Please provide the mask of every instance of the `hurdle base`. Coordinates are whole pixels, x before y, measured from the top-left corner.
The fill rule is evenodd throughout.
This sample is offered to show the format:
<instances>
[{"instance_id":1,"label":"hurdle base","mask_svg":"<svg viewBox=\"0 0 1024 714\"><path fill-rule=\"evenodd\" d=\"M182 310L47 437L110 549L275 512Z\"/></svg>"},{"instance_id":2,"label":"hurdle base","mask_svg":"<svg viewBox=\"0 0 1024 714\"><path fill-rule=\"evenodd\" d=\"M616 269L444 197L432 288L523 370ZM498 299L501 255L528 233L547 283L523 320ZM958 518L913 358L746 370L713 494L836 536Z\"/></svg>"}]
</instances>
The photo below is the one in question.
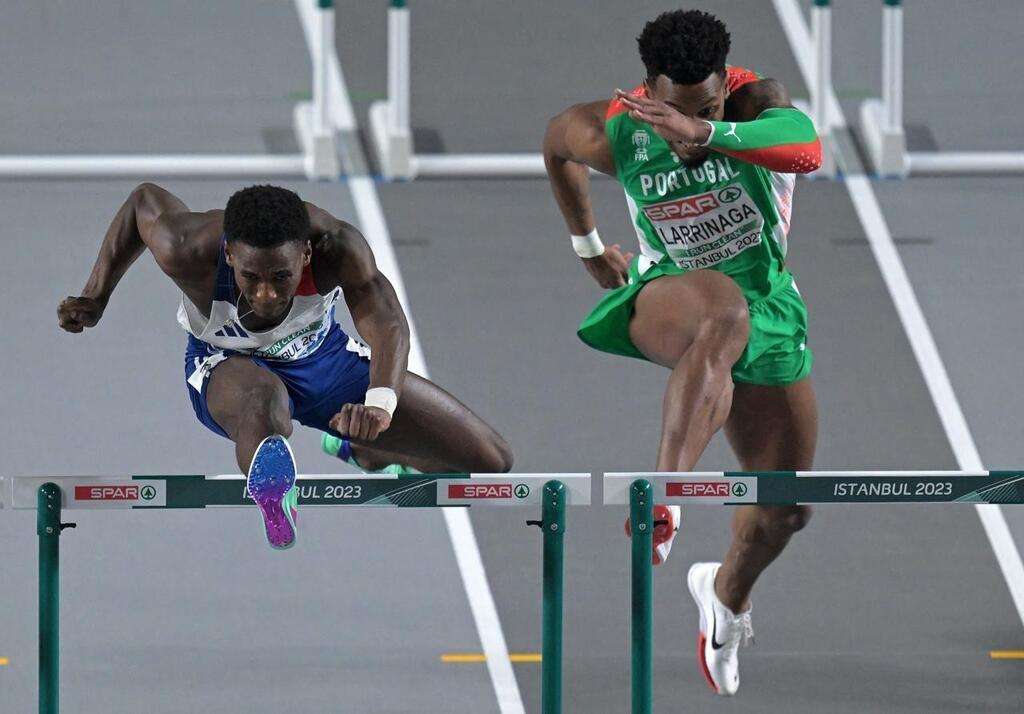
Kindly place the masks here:
<instances>
[{"instance_id":1,"label":"hurdle base","mask_svg":"<svg viewBox=\"0 0 1024 714\"><path fill-rule=\"evenodd\" d=\"M905 135L902 126L895 129L885 129L883 121L883 105L879 98L865 100L860 107L860 123L861 133L872 169L881 177L894 178L906 178L909 173L909 163L907 159Z\"/></svg>"},{"instance_id":2,"label":"hurdle base","mask_svg":"<svg viewBox=\"0 0 1024 714\"><path fill-rule=\"evenodd\" d=\"M341 171L337 145L333 131L323 134L315 134L313 127L313 106L311 102L300 102L295 105L293 113L293 122L295 134L304 156L304 168L307 178L311 180L336 180L339 176Z\"/></svg>"},{"instance_id":3,"label":"hurdle base","mask_svg":"<svg viewBox=\"0 0 1024 714\"><path fill-rule=\"evenodd\" d=\"M409 180L416 178L412 159L413 155L413 144L410 131L395 133L390 132L388 117L390 109L387 101L378 101L371 104L368 112L371 140L381 174L385 179L392 180L396 179Z\"/></svg>"}]
</instances>

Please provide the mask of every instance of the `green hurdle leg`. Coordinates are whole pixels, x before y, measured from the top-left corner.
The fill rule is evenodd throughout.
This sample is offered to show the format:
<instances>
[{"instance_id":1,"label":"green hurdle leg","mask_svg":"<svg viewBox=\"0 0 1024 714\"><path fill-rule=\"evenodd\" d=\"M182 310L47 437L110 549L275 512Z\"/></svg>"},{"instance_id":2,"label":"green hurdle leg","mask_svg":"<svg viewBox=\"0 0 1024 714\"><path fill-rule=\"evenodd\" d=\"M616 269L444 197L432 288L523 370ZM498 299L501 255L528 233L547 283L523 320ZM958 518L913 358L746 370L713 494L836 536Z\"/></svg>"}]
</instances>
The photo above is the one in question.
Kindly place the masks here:
<instances>
[{"instance_id":1,"label":"green hurdle leg","mask_svg":"<svg viewBox=\"0 0 1024 714\"><path fill-rule=\"evenodd\" d=\"M40 487L37 496L37 532L39 542L39 714L56 714L59 710L59 540L61 529L61 490L55 483L46 483Z\"/></svg>"},{"instance_id":2,"label":"green hurdle leg","mask_svg":"<svg viewBox=\"0 0 1024 714\"><path fill-rule=\"evenodd\" d=\"M564 551L564 537L566 513L566 488L561 482L552 480L545 483L542 506L543 550L542 669L542 714L561 714L562 683Z\"/></svg>"},{"instance_id":3,"label":"green hurdle leg","mask_svg":"<svg viewBox=\"0 0 1024 714\"><path fill-rule=\"evenodd\" d=\"M641 479L633 482L630 492L631 543L632 553L632 714L651 714L653 703L653 678L652 655L653 633L653 572L652 557L653 535L653 487L649 481Z\"/></svg>"}]
</instances>

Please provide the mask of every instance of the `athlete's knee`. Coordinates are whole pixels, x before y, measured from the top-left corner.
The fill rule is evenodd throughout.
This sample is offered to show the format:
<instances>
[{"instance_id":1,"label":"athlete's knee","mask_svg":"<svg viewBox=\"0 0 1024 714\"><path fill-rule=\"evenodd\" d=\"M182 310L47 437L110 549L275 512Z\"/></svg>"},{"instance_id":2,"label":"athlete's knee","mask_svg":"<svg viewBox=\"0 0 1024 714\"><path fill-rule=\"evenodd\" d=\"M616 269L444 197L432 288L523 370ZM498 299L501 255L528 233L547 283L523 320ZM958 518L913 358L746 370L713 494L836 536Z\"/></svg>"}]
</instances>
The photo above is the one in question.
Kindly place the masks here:
<instances>
[{"instance_id":1,"label":"athlete's knee","mask_svg":"<svg viewBox=\"0 0 1024 714\"><path fill-rule=\"evenodd\" d=\"M724 300L710 306L701 322L694 345L708 348L712 355L731 358L730 366L739 357L747 343L750 331L750 319L747 305L741 296L739 300Z\"/></svg>"},{"instance_id":2,"label":"athlete's knee","mask_svg":"<svg viewBox=\"0 0 1024 714\"><path fill-rule=\"evenodd\" d=\"M806 527L810 520L813 510L808 506L796 506L772 507L757 507L737 521L737 536L742 540L753 543L773 542L780 540L787 540L790 536Z\"/></svg>"},{"instance_id":3,"label":"athlete's knee","mask_svg":"<svg viewBox=\"0 0 1024 714\"><path fill-rule=\"evenodd\" d=\"M764 513L768 529L786 535L790 535L803 529L808 525L813 512L811 507L800 505L774 508Z\"/></svg>"},{"instance_id":4,"label":"athlete's knee","mask_svg":"<svg viewBox=\"0 0 1024 714\"><path fill-rule=\"evenodd\" d=\"M475 459L479 464L479 471L485 473L506 473L511 470L513 463L513 456L511 448L504 438L495 432L493 432L479 442L479 449Z\"/></svg>"},{"instance_id":5,"label":"athlete's knee","mask_svg":"<svg viewBox=\"0 0 1024 714\"><path fill-rule=\"evenodd\" d=\"M242 428L255 429L266 432L280 434L287 437L291 435L293 429L290 416L287 391L280 383L262 383L249 388L243 401L240 421Z\"/></svg>"}]
</instances>

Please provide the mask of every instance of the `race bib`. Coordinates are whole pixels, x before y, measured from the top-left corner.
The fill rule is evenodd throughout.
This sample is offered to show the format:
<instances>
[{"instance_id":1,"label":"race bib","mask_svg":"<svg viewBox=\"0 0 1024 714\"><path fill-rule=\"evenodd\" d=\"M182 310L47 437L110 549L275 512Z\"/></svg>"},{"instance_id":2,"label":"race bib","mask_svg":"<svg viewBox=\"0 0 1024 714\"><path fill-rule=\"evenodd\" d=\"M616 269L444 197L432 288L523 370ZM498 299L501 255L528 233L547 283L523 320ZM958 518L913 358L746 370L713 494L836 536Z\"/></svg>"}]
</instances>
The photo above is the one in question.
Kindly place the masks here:
<instances>
[{"instance_id":1,"label":"race bib","mask_svg":"<svg viewBox=\"0 0 1024 714\"><path fill-rule=\"evenodd\" d=\"M711 267L730 259L747 249L761 243L764 218L751 197L741 185L733 184L723 188L696 195L646 206L642 209L673 261L685 271Z\"/></svg>"}]
</instances>

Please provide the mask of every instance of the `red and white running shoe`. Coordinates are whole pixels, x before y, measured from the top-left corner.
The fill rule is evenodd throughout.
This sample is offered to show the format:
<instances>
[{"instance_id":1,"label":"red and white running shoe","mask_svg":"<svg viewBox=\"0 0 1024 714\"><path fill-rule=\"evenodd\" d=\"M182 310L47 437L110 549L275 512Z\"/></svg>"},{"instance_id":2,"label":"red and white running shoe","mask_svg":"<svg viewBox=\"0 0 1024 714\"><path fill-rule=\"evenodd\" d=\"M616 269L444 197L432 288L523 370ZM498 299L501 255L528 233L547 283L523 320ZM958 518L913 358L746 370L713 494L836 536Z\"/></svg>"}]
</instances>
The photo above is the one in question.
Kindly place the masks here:
<instances>
[{"instance_id":1,"label":"red and white running shoe","mask_svg":"<svg viewBox=\"0 0 1024 714\"><path fill-rule=\"evenodd\" d=\"M690 592L700 611L700 624L698 652L701 669L708 682L719 695L730 696L735 694L740 684L737 650L740 645L753 644L754 640L750 608L738 616L720 602L715 592L714 581L721 563L694 563L689 571L687 580Z\"/></svg>"},{"instance_id":2,"label":"red and white running shoe","mask_svg":"<svg viewBox=\"0 0 1024 714\"><path fill-rule=\"evenodd\" d=\"M653 521L657 524L654 528L652 542L652 563L656 566L664 563L668 556L679 528L681 520L681 509L679 505L665 506L655 505L653 515ZM627 536L631 537L631 525L628 517L625 524L625 529Z\"/></svg>"}]
</instances>

